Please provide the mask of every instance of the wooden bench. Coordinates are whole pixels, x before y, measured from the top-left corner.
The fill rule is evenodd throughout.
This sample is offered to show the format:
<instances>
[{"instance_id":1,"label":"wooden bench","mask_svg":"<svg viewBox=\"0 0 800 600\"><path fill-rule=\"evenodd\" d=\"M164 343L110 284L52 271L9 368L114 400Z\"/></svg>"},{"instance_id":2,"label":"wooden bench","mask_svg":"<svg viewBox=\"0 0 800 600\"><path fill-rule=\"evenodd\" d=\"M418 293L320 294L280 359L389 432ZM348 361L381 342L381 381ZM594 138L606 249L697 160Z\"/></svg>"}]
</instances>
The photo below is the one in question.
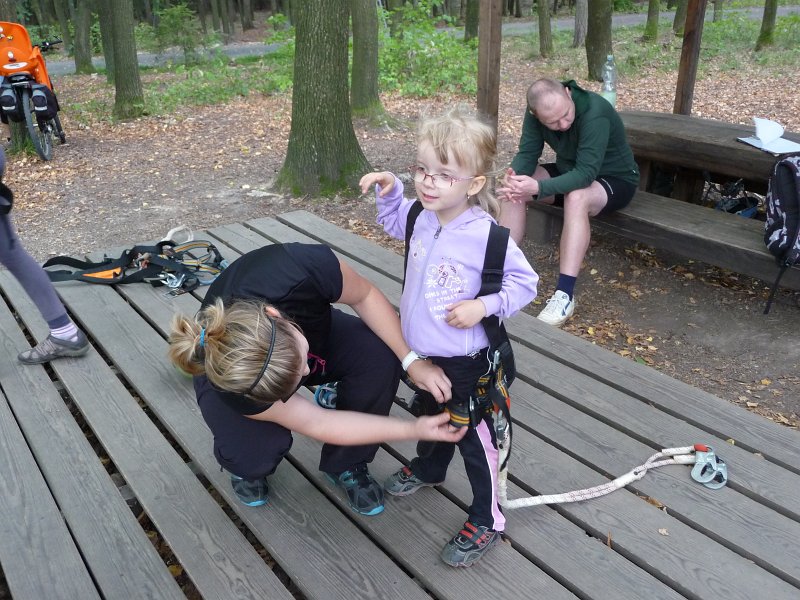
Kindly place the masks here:
<instances>
[{"instance_id":1,"label":"wooden bench","mask_svg":"<svg viewBox=\"0 0 800 600\"><path fill-rule=\"evenodd\" d=\"M693 482L685 465L656 469L626 489L589 502L509 511L506 540L471 569L454 570L437 560L440 547L462 522L471 496L460 459L454 459L445 484L402 499L387 498L387 510L378 517L357 516L317 470L320 444L297 435L291 453L270 479L270 504L253 510L238 503L213 456L211 436L198 411L190 381L166 362L168 322L175 311L194 314L204 291L167 298L163 289L141 284L111 287L69 282L57 286L70 311L88 333L94 349L82 359L57 361L46 367L22 367L15 355L26 343L25 331L38 340L48 334L35 308L8 273L0 271L0 287L7 302L0 302L0 456L5 467L0 478L0 565L13 598L184 598L173 577L180 572L192 583L191 597L340 599L365 598L456 600L475 597L601 600L605 598L795 600L800 593L800 466L800 434L520 313L507 323L515 347L519 376L512 389L515 433L509 483L511 497L558 492L598 484L629 470L660 448L697 442L712 444L729 463L730 485L716 492ZM402 256L300 210L274 219L260 219L215 228L197 237L214 239L228 260L266 243L323 241L379 287L396 307L401 293ZM379 481L415 456L413 442L385 444L370 468ZM147 537L157 530L159 553ZM124 499L132 498L138 518Z\"/></svg>"},{"instance_id":2,"label":"wooden bench","mask_svg":"<svg viewBox=\"0 0 800 600\"><path fill-rule=\"evenodd\" d=\"M767 250L763 240L763 222L719 211L706 207L638 190L631 203L621 211L591 219L592 226L687 258L694 259L752 277L772 284L778 271L774 256ZM527 235L536 242L549 242L561 233L563 209L531 201L528 205ZM800 268L787 270L779 285L791 289L800 289Z\"/></svg>"},{"instance_id":3,"label":"wooden bench","mask_svg":"<svg viewBox=\"0 0 800 600\"><path fill-rule=\"evenodd\" d=\"M708 172L713 182L743 179L747 190L763 194L774 164L779 158L739 141L736 138L753 135L754 127L683 115L640 111L621 111L620 115L625 126L628 141L641 170L640 189L647 191L656 191L658 169L666 169L674 172L675 177L672 197L699 204L703 194L704 172ZM786 132L783 137L800 143L800 134Z\"/></svg>"}]
</instances>

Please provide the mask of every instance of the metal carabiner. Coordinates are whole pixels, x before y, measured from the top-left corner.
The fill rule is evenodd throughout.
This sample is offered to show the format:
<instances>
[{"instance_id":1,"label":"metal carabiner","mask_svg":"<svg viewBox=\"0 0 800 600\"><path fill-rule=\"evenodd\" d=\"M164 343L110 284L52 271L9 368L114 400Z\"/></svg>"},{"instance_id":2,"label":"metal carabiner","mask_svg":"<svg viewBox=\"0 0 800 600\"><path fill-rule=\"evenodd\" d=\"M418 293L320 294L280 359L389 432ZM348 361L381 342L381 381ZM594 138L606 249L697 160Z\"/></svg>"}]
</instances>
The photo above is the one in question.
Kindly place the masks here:
<instances>
[{"instance_id":1,"label":"metal carabiner","mask_svg":"<svg viewBox=\"0 0 800 600\"><path fill-rule=\"evenodd\" d=\"M185 280L185 274L176 275L171 273L169 273L164 276L163 280L165 285L173 289L177 289L181 287Z\"/></svg>"},{"instance_id":2,"label":"metal carabiner","mask_svg":"<svg viewBox=\"0 0 800 600\"><path fill-rule=\"evenodd\" d=\"M718 489L726 485L728 480L727 465L721 458L717 456L715 468L711 481L703 482L703 485L711 489Z\"/></svg>"},{"instance_id":3,"label":"metal carabiner","mask_svg":"<svg viewBox=\"0 0 800 600\"><path fill-rule=\"evenodd\" d=\"M717 464L717 459L712 447L706 447L706 451L698 450L695 451L695 464L691 472L692 478L696 481L704 484L713 480L716 476Z\"/></svg>"}]
</instances>

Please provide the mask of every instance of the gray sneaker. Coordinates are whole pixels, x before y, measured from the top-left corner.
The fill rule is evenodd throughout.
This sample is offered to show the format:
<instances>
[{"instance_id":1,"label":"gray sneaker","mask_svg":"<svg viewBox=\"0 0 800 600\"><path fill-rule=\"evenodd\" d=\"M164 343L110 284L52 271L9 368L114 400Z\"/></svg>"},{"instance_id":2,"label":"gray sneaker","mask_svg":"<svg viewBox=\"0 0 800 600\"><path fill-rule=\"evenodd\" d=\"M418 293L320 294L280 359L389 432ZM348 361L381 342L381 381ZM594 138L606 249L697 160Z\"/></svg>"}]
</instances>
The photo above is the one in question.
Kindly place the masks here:
<instances>
[{"instance_id":1,"label":"gray sneaker","mask_svg":"<svg viewBox=\"0 0 800 600\"><path fill-rule=\"evenodd\" d=\"M487 551L501 540L501 533L485 526L477 526L467 520L462 530L453 537L443 548L440 555L443 561L447 564L454 567L469 567L480 559Z\"/></svg>"},{"instance_id":2,"label":"gray sneaker","mask_svg":"<svg viewBox=\"0 0 800 600\"><path fill-rule=\"evenodd\" d=\"M424 482L415 476L409 467L405 466L387 478L384 484L384 490L388 493L395 496L406 496L412 494L422 487L432 487L438 485L442 482L434 483L430 483Z\"/></svg>"},{"instance_id":3,"label":"gray sneaker","mask_svg":"<svg viewBox=\"0 0 800 600\"><path fill-rule=\"evenodd\" d=\"M18 360L24 364L39 364L46 363L58 358L67 357L77 357L85 355L89 351L90 345L85 335L82 331L78 330L77 339L72 341L56 338L51 335L32 348L22 352L18 356Z\"/></svg>"}]
</instances>

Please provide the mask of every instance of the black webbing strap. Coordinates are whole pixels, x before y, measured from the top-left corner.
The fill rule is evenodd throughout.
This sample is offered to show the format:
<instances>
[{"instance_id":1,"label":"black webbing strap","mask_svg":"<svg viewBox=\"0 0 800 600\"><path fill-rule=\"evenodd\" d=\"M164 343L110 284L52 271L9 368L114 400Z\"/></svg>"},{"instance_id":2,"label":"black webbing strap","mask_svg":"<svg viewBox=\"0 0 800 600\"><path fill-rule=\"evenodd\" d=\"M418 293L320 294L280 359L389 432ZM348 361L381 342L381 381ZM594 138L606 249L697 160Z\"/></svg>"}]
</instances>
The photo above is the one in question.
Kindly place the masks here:
<instances>
[{"instance_id":1,"label":"black webbing strap","mask_svg":"<svg viewBox=\"0 0 800 600\"><path fill-rule=\"evenodd\" d=\"M412 205L407 216L405 240L404 265L403 272L403 283L402 287L404 288L409 252L411 238L413 234L415 224L419 214L423 211L423 207L420 201L416 200Z\"/></svg>"}]
</instances>

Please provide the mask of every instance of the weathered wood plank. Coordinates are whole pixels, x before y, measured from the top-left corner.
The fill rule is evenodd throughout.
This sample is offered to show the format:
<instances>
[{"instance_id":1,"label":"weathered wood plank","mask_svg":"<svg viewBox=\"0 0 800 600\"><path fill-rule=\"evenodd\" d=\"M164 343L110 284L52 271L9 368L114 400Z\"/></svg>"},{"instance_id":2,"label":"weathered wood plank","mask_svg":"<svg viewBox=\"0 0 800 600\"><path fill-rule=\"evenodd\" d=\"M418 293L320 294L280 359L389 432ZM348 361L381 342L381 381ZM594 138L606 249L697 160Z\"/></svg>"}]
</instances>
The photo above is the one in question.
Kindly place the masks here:
<instances>
[{"instance_id":1,"label":"weathered wood plank","mask_svg":"<svg viewBox=\"0 0 800 600\"><path fill-rule=\"evenodd\" d=\"M800 549L800 523L776 512L768 506L728 487L713 491L690 479L691 467L658 470L658 477L649 475L627 487L661 503L669 513L697 530L718 540L741 555L796 586L800 586L800 565L795 557ZM654 452L652 448L527 384L519 380L513 387L514 417L529 430L574 456L580 456L585 464L600 472L617 476L644 462ZM728 446L714 448L727 460ZM731 463L732 476L736 476L737 464ZM515 467L512 459L511 474L515 477Z\"/></svg>"},{"instance_id":2,"label":"weathered wood plank","mask_svg":"<svg viewBox=\"0 0 800 600\"><path fill-rule=\"evenodd\" d=\"M777 275L778 269L775 263L775 258L767 249L763 241L763 223L754 219L749 219L681 201L639 191L628 206L611 214L593 218L591 222L593 227L689 258L695 259L761 280L771 284ZM554 219L560 223L563 209L539 203L529 203L530 222L543 219ZM787 270L781 281L781 286L791 289L800 289L800 267ZM560 226L550 225L551 229L560 231Z\"/></svg>"},{"instance_id":3,"label":"weathered wood plank","mask_svg":"<svg viewBox=\"0 0 800 600\"><path fill-rule=\"evenodd\" d=\"M5 579L13 596L19 598L59 598L80 600L100 597L55 502L8 405L5 395L0 392L0 462L4 466L0 470L0 561ZM6 347L7 338L3 338L2 363L7 367L14 364L16 349ZM4 374L0 374L0 380L5 380Z\"/></svg>"},{"instance_id":4,"label":"weathered wood plank","mask_svg":"<svg viewBox=\"0 0 800 600\"><path fill-rule=\"evenodd\" d=\"M141 310L148 305L146 294L158 294L158 288L142 286L130 298L143 304L132 307L119 297L95 301L82 308L87 290L83 289L76 298L64 291L70 306L80 314L92 314L94 319L108 318L115 322L113 330L103 331L95 329L91 332L160 420L189 455L205 477L209 479L242 520L298 586L310 598L352 598L352 590L363 590L362 597L395 598L424 598L425 594L415 582L402 573L387 556L380 552L339 511L324 500L297 471L284 464L270 481L274 484L267 507L252 509L239 504L232 492L227 474L221 473L212 453L210 433L199 415L189 381L179 376L165 361L166 343L161 332L142 329L134 308ZM161 303L153 302L151 308L154 312L169 311ZM120 286L128 295L134 286ZM163 316L153 316L153 321L166 322ZM129 357L141 353L137 361Z\"/></svg>"},{"instance_id":5,"label":"weathered wood plank","mask_svg":"<svg viewBox=\"0 0 800 600\"><path fill-rule=\"evenodd\" d=\"M524 589L529 597L556 598L575 598L572 594L507 544L501 544L482 559L480 569L453 569L440 560L439 553L446 542L463 524L465 514L439 493L415 495L401 500L387 496L386 509L379 517L352 516L359 525L389 551L429 589L441 600L458 600L467 597L507 597L511 589ZM291 452L292 457L303 466L331 500L345 510L349 510L343 494L331 486L317 469L318 460L321 444L298 436ZM380 450L369 468L376 479L382 481L402 465ZM504 577L486 577L486 572L503 573Z\"/></svg>"},{"instance_id":6,"label":"weathered wood plank","mask_svg":"<svg viewBox=\"0 0 800 600\"><path fill-rule=\"evenodd\" d=\"M766 181L777 158L770 154L738 141L737 137L745 137L753 134L753 127L682 115L642 111L621 111L620 115L624 123L628 142L637 158L696 169L762 183ZM800 135L786 132L785 137L800 142Z\"/></svg>"},{"instance_id":7,"label":"weathered wood plank","mask_svg":"<svg viewBox=\"0 0 800 600\"><path fill-rule=\"evenodd\" d=\"M733 439L738 446L761 454L785 468L800 474L800 445L797 432L779 426L728 402L678 381L655 370L628 360L582 339L542 323L530 315L519 313L507 321L509 334L516 342L565 365L608 386L688 422L722 439ZM280 221L319 240L323 239L337 251L353 260L367 265L399 282L402 271L403 257L331 224L306 211L297 211L279 216ZM394 303L399 299L400 287L381 283L381 287ZM262 228L261 220L248 222L255 227Z\"/></svg>"},{"instance_id":8,"label":"weathered wood plank","mask_svg":"<svg viewBox=\"0 0 800 600\"><path fill-rule=\"evenodd\" d=\"M18 325L7 311L0 311L0 330L4 340L2 348L12 353L2 362L10 367L3 376L3 389L62 514L103 597L109 598L156 597L182 597L181 592L130 510L42 367L17 365L16 353L27 344ZM16 280L6 270L0 273L0 284L7 295L22 309L20 314L32 314L23 307L30 302ZM63 360L88 379L93 376L85 362ZM37 311L35 318L41 320Z\"/></svg>"},{"instance_id":9,"label":"weathered wood plank","mask_svg":"<svg viewBox=\"0 0 800 600\"><path fill-rule=\"evenodd\" d=\"M758 595L760 590L769 589L788 599L796 596L799 589L753 564L748 557L737 554L676 517L670 509L662 510L626 490L619 490L609 495L584 502L557 505L558 512L599 540L610 542L611 548L637 566L682 594L698 598L735 598L746 600ZM511 496L558 493L604 483L608 480L582 463L592 460L592 453L576 459L559 450L560 439L549 443L517 424L510 473L512 479L525 487L524 493L513 490ZM470 498L470 488L460 460L453 460L443 488L462 500ZM516 520L547 509L543 507L507 510L509 538L515 541L519 530L526 531L526 525ZM687 475L688 466L672 466L655 470L646 477L656 480ZM415 455L414 445L403 442L390 445L407 461ZM732 567L730 571L717 569L718 560ZM601 597L649 597L630 593L617 596L609 595ZM636 465L618 466L619 474ZM555 560L546 554L541 560ZM669 535L663 535L658 529L665 529ZM697 556L704 556L702 561L695 560Z\"/></svg>"}]
</instances>

